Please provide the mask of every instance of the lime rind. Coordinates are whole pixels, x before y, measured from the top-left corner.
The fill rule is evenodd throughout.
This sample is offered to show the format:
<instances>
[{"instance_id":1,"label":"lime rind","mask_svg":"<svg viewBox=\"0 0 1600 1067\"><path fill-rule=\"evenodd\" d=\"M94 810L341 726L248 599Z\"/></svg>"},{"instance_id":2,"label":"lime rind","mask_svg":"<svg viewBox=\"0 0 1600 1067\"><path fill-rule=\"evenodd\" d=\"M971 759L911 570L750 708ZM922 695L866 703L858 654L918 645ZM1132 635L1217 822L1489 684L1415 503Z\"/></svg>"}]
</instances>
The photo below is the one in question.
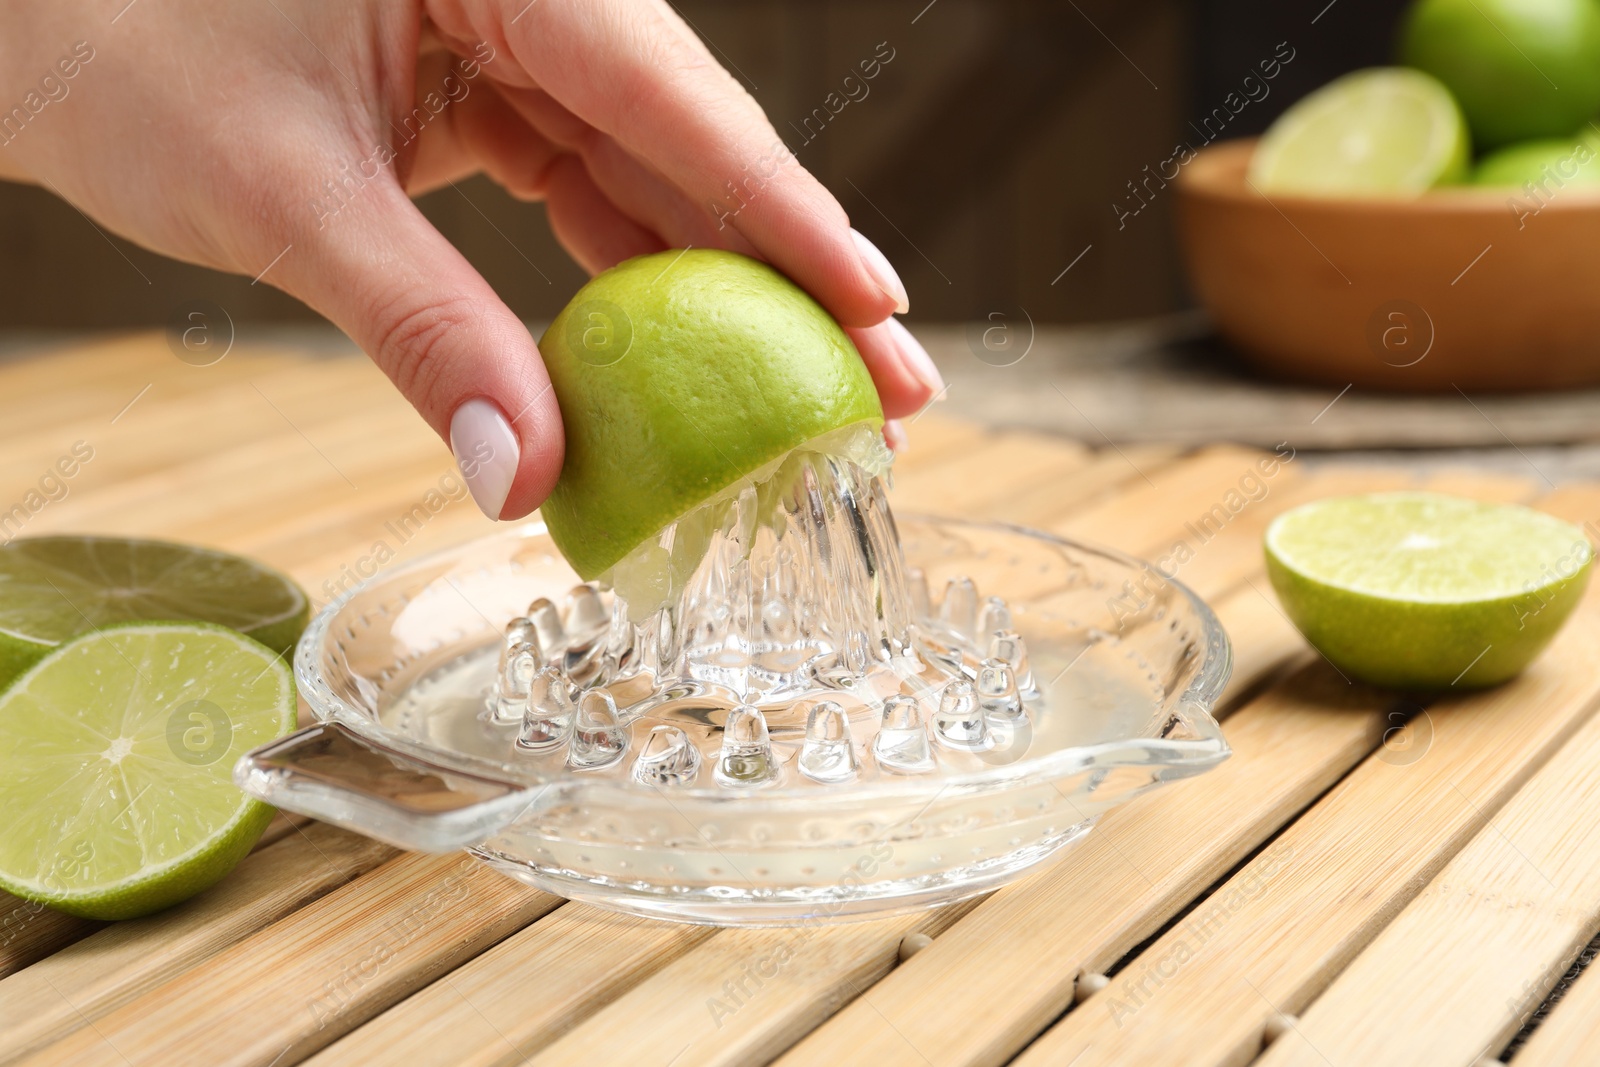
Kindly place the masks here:
<instances>
[{"instance_id":1,"label":"lime rind","mask_svg":"<svg viewBox=\"0 0 1600 1067\"><path fill-rule=\"evenodd\" d=\"M1375 684L1404 689L1474 688L1503 682L1521 672L1547 646L1583 597L1593 562L1593 550L1579 528L1530 509L1482 503L1431 493L1395 493L1317 501L1280 515L1264 537L1268 574L1289 617L1317 650L1345 674Z\"/></svg>"},{"instance_id":2,"label":"lime rind","mask_svg":"<svg viewBox=\"0 0 1600 1067\"><path fill-rule=\"evenodd\" d=\"M1478 146L1487 149L1542 137L1564 137L1593 117L1600 104L1600 6L1592 0L1419 0L1409 5L1400 28L1399 53L1404 64L1431 73L1450 89L1462 108Z\"/></svg>"},{"instance_id":3,"label":"lime rind","mask_svg":"<svg viewBox=\"0 0 1600 1067\"><path fill-rule=\"evenodd\" d=\"M89 918L116 919L146 914L201 891L223 877L253 846L274 812L238 791L231 781L232 764L247 750L281 735L295 725L294 684L284 658L252 639L212 623L140 623L111 626L66 642L28 670L0 698L0 734L8 739L0 758L0 807L17 816L0 834L0 886L21 897Z\"/></svg>"},{"instance_id":4,"label":"lime rind","mask_svg":"<svg viewBox=\"0 0 1600 1067\"><path fill-rule=\"evenodd\" d=\"M1414 197L1436 186L1463 181L1469 172L1470 140L1461 110L1444 85L1428 74L1403 68L1380 68L1358 71L1335 80L1293 105L1275 122L1254 149L1248 180L1262 193L1363 197Z\"/></svg>"}]
</instances>

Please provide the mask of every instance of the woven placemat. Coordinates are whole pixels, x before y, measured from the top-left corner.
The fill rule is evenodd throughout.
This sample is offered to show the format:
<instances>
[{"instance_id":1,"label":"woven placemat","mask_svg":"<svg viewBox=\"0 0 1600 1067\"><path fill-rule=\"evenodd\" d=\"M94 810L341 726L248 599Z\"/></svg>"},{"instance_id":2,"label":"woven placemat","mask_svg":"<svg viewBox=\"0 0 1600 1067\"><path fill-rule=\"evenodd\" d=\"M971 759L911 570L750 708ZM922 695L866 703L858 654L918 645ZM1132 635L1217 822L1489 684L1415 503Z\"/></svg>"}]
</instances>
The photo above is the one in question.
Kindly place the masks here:
<instances>
[{"instance_id":1,"label":"woven placemat","mask_svg":"<svg viewBox=\"0 0 1600 1067\"><path fill-rule=\"evenodd\" d=\"M1020 316L976 324L912 326L941 369L949 387L941 408L947 413L997 425L1032 428L1068 435L1090 444L1160 442L1193 445L1225 441L1269 447L1285 440L1307 450L1421 448L1529 448L1600 441L1600 389L1531 394L1473 394L1453 391L1440 395L1383 394L1269 381L1251 372L1215 337L1203 315L1190 313L1118 324L1078 327L1032 327Z\"/></svg>"}]
</instances>

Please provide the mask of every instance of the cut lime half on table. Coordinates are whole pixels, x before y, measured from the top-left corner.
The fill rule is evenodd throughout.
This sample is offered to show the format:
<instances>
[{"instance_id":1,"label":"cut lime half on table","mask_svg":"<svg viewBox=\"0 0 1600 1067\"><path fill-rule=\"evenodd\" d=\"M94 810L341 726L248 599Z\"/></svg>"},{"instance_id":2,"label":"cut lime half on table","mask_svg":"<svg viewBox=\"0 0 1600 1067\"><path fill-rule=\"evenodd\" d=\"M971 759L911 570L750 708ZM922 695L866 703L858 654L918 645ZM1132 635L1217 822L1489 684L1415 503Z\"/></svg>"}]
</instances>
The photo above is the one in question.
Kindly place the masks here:
<instances>
[{"instance_id":1,"label":"cut lime half on table","mask_svg":"<svg viewBox=\"0 0 1600 1067\"><path fill-rule=\"evenodd\" d=\"M69 640L21 676L0 698L0 810L8 815L0 829L0 886L18 896L92 919L122 919L147 914L199 892L222 878L255 845L274 810L240 792L231 781L232 766L247 751L293 729L296 707L294 684L281 656L252 639L210 623L128 623Z\"/></svg>"},{"instance_id":2,"label":"cut lime half on table","mask_svg":"<svg viewBox=\"0 0 1600 1067\"><path fill-rule=\"evenodd\" d=\"M1402 68L1380 68L1355 72L1333 81L1290 107L1259 141L1252 158L1248 180L1261 193L1360 197L1415 196L1438 185L1461 181L1467 172L1471 144L1464 119L1449 91L1430 75Z\"/></svg>"},{"instance_id":3,"label":"cut lime half on table","mask_svg":"<svg viewBox=\"0 0 1600 1067\"><path fill-rule=\"evenodd\" d=\"M1580 528L1540 512L1514 505L1497 505L1436 493L1404 492L1324 499L1287 511L1270 525L1264 537L1268 572L1288 615L1312 645L1347 675L1376 684L1401 688L1479 687L1503 682L1523 670L1551 640L1583 595L1594 553Z\"/></svg>"},{"instance_id":4,"label":"cut lime half on table","mask_svg":"<svg viewBox=\"0 0 1600 1067\"><path fill-rule=\"evenodd\" d=\"M19 539L0 547L0 686L7 683L62 642L94 629L125 622L155 620L199 620L223 625L258 640L274 651L288 654L307 622L309 607L305 595L291 579L252 560L209 549L161 541L99 536L49 536Z\"/></svg>"}]
</instances>

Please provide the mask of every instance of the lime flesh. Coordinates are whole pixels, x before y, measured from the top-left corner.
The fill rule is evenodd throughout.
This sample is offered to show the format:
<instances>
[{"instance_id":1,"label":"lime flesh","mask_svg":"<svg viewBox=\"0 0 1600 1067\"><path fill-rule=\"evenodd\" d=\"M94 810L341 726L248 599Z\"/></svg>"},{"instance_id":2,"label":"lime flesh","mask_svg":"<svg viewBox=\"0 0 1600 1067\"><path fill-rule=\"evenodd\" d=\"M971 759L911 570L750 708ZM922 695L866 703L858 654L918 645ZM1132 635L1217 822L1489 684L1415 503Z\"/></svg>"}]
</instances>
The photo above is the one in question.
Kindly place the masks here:
<instances>
[{"instance_id":1,"label":"lime flesh","mask_svg":"<svg viewBox=\"0 0 1600 1067\"><path fill-rule=\"evenodd\" d=\"M1255 149L1249 172L1250 182L1263 193L1358 197L1415 196L1435 186L1460 181L1466 174L1470 144L1461 112L1444 86L1427 74L1395 67L1353 72L1323 87L1292 106L1273 124Z\"/></svg>"},{"instance_id":2,"label":"lime flesh","mask_svg":"<svg viewBox=\"0 0 1600 1067\"><path fill-rule=\"evenodd\" d=\"M1277 517L1264 536L1268 573L1289 617L1315 647L1345 674L1376 684L1400 688L1478 687L1502 682L1522 671L1554 636L1579 601L1588 580L1593 552L1581 529L1550 516L1519 506L1495 505L1433 493L1396 493L1326 499L1304 505Z\"/></svg>"},{"instance_id":3,"label":"lime flesh","mask_svg":"<svg viewBox=\"0 0 1600 1067\"><path fill-rule=\"evenodd\" d=\"M1490 149L1522 140L1567 136L1600 111L1600 5L1593 0L1422 0L1411 8L1402 28L1400 46L1402 62L1436 76L1457 98L1480 148Z\"/></svg>"},{"instance_id":4,"label":"lime flesh","mask_svg":"<svg viewBox=\"0 0 1600 1067\"><path fill-rule=\"evenodd\" d=\"M306 624L310 607L304 594L291 579L256 562L213 550L161 541L97 536L53 536L19 539L0 547L0 686L7 683L62 642L93 629L130 621L195 620L219 624L253 637L276 652L288 653Z\"/></svg>"},{"instance_id":5,"label":"lime flesh","mask_svg":"<svg viewBox=\"0 0 1600 1067\"><path fill-rule=\"evenodd\" d=\"M251 850L274 810L242 794L231 781L232 766L244 752L293 729L296 705L292 678L281 657L257 642L221 627L203 623L133 623L94 632L69 641L30 669L0 697L0 809L8 813L0 832L0 886L18 896L96 920L130 918L166 907L214 884Z\"/></svg>"},{"instance_id":6,"label":"lime flesh","mask_svg":"<svg viewBox=\"0 0 1600 1067\"><path fill-rule=\"evenodd\" d=\"M807 442L852 424L882 425L883 415L872 380L847 334L813 299L770 266L731 252L690 248L637 257L594 277L554 320L539 343L567 430L562 475L541 510L552 538L582 578L594 579L697 505Z\"/></svg>"}]
</instances>

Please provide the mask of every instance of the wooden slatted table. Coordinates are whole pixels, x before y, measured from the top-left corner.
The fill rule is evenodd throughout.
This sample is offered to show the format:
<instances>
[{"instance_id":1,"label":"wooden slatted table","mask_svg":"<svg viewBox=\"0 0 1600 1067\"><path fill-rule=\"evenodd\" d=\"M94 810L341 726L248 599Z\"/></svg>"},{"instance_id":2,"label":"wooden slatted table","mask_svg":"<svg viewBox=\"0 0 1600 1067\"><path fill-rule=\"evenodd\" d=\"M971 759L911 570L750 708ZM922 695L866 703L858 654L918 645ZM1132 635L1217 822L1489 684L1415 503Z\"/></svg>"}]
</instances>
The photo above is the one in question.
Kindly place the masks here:
<instances>
[{"instance_id":1,"label":"wooden slatted table","mask_svg":"<svg viewBox=\"0 0 1600 1067\"><path fill-rule=\"evenodd\" d=\"M976 903L870 922L793 929L724 931L614 916L516 884L461 856L408 855L337 829L281 816L243 866L213 890L158 916L109 926L72 919L6 897L0 904L0 1064L457 1064L1056 1064L1471 1065L1500 1055L1600 926L1600 588L1529 674L1497 690L1416 703L1349 683L1307 649L1279 611L1263 576L1258 539L1283 508L1327 494L1423 484L1494 500L1525 501L1579 523L1600 522L1600 487L1461 472L1428 476L1289 460L1211 537L1191 525L1239 486L1260 453L1224 445L1185 453L1164 444L1097 450L1039 434L995 431L929 414L914 423L892 496L897 507L1020 522L1159 557L1185 539L1194 553L1179 575L1214 605L1235 642L1236 668L1222 711L1235 756L1218 770L1115 810L1057 865ZM178 362L160 337L136 334L0 366L0 509L25 502L19 533L93 531L183 538L251 554L292 572L319 601L381 554L406 558L489 531L453 479L449 455L363 360L244 347L205 369ZM1600 1063L1600 967L1581 974L1515 1052L1516 1065ZM60 492L27 498L51 464L80 441L94 453ZM426 500L427 521L402 529L391 522ZM902 961L901 944L914 933L932 942Z\"/></svg>"}]
</instances>

